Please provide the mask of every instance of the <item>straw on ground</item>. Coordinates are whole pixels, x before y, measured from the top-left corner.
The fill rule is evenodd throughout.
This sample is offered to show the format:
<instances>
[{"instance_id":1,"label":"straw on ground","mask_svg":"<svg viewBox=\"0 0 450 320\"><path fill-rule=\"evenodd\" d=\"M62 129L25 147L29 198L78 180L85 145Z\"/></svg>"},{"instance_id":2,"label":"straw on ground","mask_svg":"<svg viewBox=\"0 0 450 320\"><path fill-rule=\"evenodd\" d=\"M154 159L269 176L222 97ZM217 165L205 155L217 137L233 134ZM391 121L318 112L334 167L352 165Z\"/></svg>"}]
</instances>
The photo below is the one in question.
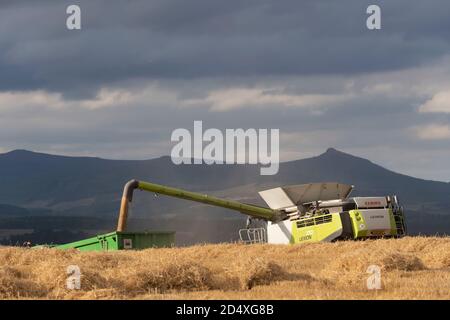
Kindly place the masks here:
<instances>
[{"instance_id":1,"label":"straw on ground","mask_svg":"<svg viewBox=\"0 0 450 320\"><path fill-rule=\"evenodd\" d=\"M388 239L295 245L251 245L233 244L203 245L181 248L151 249L140 251L94 252L79 252L74 250L34 249L0 247L0 299L32 299L256 299L450 299L450 238L424 237L406 237L402 239ZM69 290L66 285L68 265L78 265L81 271L81 290ZM369 290L366 283L368 277L367 268L371 265L379 266L381 273L381 290Z\"/></svg>"}]
</instances>

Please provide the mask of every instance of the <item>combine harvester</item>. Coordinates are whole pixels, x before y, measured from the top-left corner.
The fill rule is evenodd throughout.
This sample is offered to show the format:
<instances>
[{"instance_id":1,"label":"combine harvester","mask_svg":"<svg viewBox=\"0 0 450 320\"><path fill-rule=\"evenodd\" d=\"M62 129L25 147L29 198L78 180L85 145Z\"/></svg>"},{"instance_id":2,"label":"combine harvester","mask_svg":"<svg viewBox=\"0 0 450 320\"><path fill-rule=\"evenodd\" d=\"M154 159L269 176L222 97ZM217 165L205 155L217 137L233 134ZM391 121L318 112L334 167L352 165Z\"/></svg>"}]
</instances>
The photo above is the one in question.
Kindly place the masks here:
<instances>
[{"instance_id":1,"label":"combine harvester","mask_svg":"<svg viewBox=\"0 0 450 320\"><path fill-rule=\"evenodd\" d=\"M61 249L74 248L81 250L106 250L139 249L154 247L172 246L174 242L174 232L154 232L138 233L126 231L129 205L132 201L133 193L136 189L202 203L234 210L249 216L246 229L241 229L239 233L242 241L248 243L292 244L315 242L328 242L342 239L353 240L382 237L400 237L406 235L406 227L403 210L400 206L396 196L374 197L358 197L348 198L354 186L337 183L317 183L280 187L262 191L258 193L269 207L263 207L215 197L208 195L141 181L131 180L125 185L120 209L117 231L111 233L72 243L56 246ZM250 228L251 219L263 220L266 225L262 228Z\"/></svg>"}]
</instances>

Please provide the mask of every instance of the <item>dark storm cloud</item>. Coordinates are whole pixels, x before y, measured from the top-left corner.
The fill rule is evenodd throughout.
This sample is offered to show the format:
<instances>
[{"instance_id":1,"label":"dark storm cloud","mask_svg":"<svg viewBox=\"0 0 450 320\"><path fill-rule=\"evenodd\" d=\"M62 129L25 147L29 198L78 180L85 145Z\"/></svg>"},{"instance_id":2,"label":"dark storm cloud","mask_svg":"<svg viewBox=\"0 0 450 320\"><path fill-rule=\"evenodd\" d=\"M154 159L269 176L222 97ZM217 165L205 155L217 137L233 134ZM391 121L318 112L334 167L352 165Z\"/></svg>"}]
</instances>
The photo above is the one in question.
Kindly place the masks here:
<instances>
[{"instance_id":1,"label":"dark storm cloud","mask_svg":"<svg viewBox=\"0 0 450 320\"><path fill-rule=\"evenodd\" d=\"M450 47L450 2L439 0L415 3L404 1L291 1L243 0L238 1L182 0L153 0L128 2L94 1L2 1L0 7L0 90L44 89L61 92L70 97L86 96L95 92L99 87L112 85L131 79L192 79L206 77L292 76L322 74L354 74L411 67L447 53ZM373 2L382 6L382 31L370 31L365 28L366 8ZM82 6L82 31L65 30L66 6L73 3Z\"/></svg>"},{"instance_id":2,"label":"dark storm cloud","mask_svg":"<svg viewBox=\"0 0 450 320\"><path fill-rule=\"evenodd\" d=\"M101 0L68 1L2 0L0 4L0 152L18 148L61 154L99 156L109 158L149 158L169 154L172 146L170 135L175 128L192 129L193 120L203 120L205 128L280 128L282 160L300 158L320 153L330 146L363 156L401 172L450 181L450 171L446 164L450 154L450 140L438 137L446 134L445 125L450 129L450 113L418 113L419 106L439 93L450 92L450 59L445 57L450 51L450 4L449 0L415 1L399 0L395 1L247 0L232 1L190 0L113 1ZM66 6L79 3L82 10L82 31L68 31L65 26ZM382 30L370 31L366 28L366 9L369 4L379 4L382 9ZM422 136L416 134L431 126L438 128ZM301 101L312 102L310 107Z\"/></svg>"}]
</instances>

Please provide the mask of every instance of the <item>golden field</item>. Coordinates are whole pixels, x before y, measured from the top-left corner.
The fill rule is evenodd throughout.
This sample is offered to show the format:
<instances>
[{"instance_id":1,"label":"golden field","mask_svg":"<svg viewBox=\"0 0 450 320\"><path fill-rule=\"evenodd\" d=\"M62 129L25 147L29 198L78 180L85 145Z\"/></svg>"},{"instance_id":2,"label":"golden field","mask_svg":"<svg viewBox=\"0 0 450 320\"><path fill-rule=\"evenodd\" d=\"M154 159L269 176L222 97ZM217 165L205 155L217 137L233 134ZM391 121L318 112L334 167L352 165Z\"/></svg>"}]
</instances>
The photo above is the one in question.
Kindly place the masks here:
<instances>
[{"instance_id":1,"label":"golden field","mask_svg":"<svg viewBox=\"0 0 450 320\"><path fill-rule=\"evenodd\" d=\"M190 247L109 252L78 252L74 250L34 249L0 247L0 299L230 299L450 299L450 238L424 237L406 237L401 239L386 239L362 241L348 241L287 246L283 245L252 245L234 244L200 245ZM66 288L67 268L71 265L78 265L82 273L80 290L70 290ZM381 271L381 290L368 290L366 280L372 275L366 272L370 265L377 265Z\"/></svg>"}]
</instances>

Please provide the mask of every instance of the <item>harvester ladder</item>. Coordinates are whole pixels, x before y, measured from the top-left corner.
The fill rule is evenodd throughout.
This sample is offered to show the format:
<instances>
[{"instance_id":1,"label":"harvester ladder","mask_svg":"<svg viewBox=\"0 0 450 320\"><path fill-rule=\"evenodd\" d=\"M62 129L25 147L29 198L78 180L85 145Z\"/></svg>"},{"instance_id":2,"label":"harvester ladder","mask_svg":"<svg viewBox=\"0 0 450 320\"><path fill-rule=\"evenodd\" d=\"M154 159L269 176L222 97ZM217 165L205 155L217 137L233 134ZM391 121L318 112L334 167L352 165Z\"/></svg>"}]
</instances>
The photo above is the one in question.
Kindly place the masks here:
<instances>
[{"instance_id":1,"label":"harvester ladder","mask_svg":"<svg viewBox=\"0 0 450 320\"><path fill-rule=\"evenodd\" d=\"M266 243L267 241L266 231L265 228L247 228L245 229L240 229L239 232L240 241L246 244Z\"/></svg>"},{"instance_id":2,"label":"harvester ladder","mask_svg":"<svg viewBox=\"0 0 450 320\"><path fill-rule=\"evenodd\" d=\"M406 235L406 228L403 213L402 215L402 211L398 211L394 213L394 218L396 226L397 235L401 236Z\"/></svg>"}]
</instances>

